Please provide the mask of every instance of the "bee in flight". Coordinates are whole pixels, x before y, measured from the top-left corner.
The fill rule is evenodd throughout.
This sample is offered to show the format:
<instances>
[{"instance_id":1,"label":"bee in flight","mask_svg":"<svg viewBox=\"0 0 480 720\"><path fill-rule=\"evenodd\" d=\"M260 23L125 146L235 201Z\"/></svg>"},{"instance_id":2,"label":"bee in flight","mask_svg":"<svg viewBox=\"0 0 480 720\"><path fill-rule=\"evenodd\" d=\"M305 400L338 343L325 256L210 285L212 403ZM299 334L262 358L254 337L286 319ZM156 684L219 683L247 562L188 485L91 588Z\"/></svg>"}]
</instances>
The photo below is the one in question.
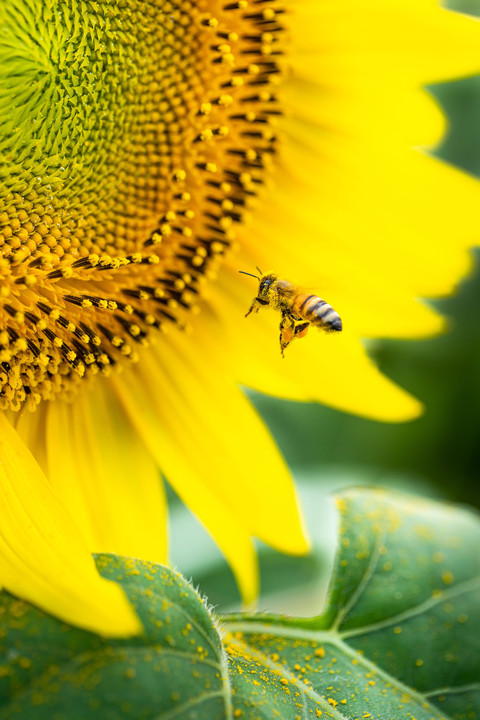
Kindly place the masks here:
<instances>
[{"instance_id":1,"label":"bee in flight","mask_svg":"<svg viewBox=\"0 0 480 720\"><path fill-rule=\"evenodd\" d=\"M256 278L259 282L259 288L245 317L254 311L258 312L260 306L269 306L281 313L280 330L280 344L282 357L284 355L284 351L293 339L304 337L311 325L328 332L337 332L342 330L342 322L340 316L326 301L315 295L304 292L288 280L281 279L274 273L263 274L257 267L261 277L242 271L238 272Z\"/></svg>"}]
</instances>

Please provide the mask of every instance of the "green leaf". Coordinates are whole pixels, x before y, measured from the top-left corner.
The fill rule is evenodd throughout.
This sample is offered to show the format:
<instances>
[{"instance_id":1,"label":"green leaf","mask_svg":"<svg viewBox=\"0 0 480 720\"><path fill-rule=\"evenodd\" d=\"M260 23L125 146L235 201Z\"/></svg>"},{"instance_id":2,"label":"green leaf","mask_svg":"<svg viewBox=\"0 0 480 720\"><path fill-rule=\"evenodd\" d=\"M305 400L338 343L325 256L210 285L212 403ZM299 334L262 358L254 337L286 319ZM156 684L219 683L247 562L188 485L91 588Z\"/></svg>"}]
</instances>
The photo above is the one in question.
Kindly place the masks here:
<instances>
[{"instance_id":1,"label":"green leaf","mask_svg":"<svg viewBox=\"0 0 480 720\"><path fill-rule=\"evenodd\" d=\"M328 604L322 615L311 619L293 619L270 616L239 616L229 620L232 684L238 706L246 719L257 717L254 707L264 704L264 688L268 687L269 710L262 717L291 718L320 717L401 720L480 719L480 524L474 514L423 500L376 491L348 491L338 500L342 516L339 548Z\"/></svg>"},{"instance_id":2,"label":"green leaf","mask_svg":"<svg viewBox=\"0 0 480 720\"><path fill-rule=\"evenodd\" d=\"M67 626L3 592L0 596L0 720L74 720L135 718L157 720L271 720L297 720L316 717L355 720L480 720L480 522L472 512L372 489L344 492L338 501L341 514L340 540L328 600L322 615L307 619L263 614L224 616L220 626L197 593L175 572L153 564L107 556L97 559L103 575L122 584L138 612L146 631L141 638L113 641Z\"/></svg>"},{"instance_id":3,"label":"green leaf","mask_svg":"<svg viewBox=\"0 0 480 720\"><path fill-rule=\"evenodd\" d=\"M1 593L0 696L0 720L85 720L98 717L103 720L130 719L134 720L182 718L189 720L196 718L222 719L228 716L229 684L225 655L214 620L202 600L180 575L159 565L109 556L100 556L97 563L103 575L120 583L136 608L145 629L144 636L124 641L108 640L63 624L5 593Z\"/></svg>"}]
</instances>

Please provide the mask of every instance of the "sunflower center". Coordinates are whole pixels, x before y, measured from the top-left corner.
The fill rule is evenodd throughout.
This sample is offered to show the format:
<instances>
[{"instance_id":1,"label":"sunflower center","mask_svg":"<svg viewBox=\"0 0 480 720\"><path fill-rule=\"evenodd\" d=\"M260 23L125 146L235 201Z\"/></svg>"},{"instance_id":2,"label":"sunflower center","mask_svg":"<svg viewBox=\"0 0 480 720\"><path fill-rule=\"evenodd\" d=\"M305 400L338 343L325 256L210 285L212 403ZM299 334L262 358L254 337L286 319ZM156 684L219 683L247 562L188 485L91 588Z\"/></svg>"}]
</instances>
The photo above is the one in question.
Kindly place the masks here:
<instances>
[{"instance_id":1,"label":"sunflower center","mask_svg":"<svg viewBox=\"0 0 480 720\"><path fill-rule=\"evenodd\" d=\"M0 408L34 408L43 400L74 395L83 379L110 371L126 359L135 359L135 345L147 343L151 330L165 330L169 323L183 324L199 293L201 276L229 246L248 200L257 193L275 149L274 120L280 111L275 92L282 53L282 8L277 0L241 0L226 4L210 0L46 0L38 4L25 0L0 0L0 332Z\"/></svg>"}]
</instances>

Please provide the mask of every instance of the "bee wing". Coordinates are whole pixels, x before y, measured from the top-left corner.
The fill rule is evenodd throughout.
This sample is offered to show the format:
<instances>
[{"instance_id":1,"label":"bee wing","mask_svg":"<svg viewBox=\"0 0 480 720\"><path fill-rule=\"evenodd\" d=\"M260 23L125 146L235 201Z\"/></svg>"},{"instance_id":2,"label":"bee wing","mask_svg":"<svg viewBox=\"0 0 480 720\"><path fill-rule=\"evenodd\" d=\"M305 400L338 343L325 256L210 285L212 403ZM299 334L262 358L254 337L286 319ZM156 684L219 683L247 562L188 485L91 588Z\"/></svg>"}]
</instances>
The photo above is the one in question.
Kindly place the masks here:
<instances>
[{"instance_id":1,"label":"bee wing","mask_svg":"<svg viewBox=\"0 0 480 720\"><path fill-rule=\"evenodd\" d=\"M312 294L319 295L319 293L320 285L318 284L312 283L306 286L302 285L297 288L297 292L300 294L301 293L307 293Z\"/></svg>"},{"instance_id":2,"label":"bee wing","mask_svg":"<svg viewBox=\"0 0 480 720\"><path fill-rule=\"evenodd\" d=\"M275 284L275 290L278 295L282 298L290 298L298 293L298 287L291 282L287 280L278 280Z\"/></svg>"},{"instance_id":3,"label":"bee wing","mask_svg":"<svg viewBox=\"0 0 480 720\"><path fill-rule=\"evenodd\" d=\"M297 288L297 294L311 294L316 296L321 299L325 299L328 303L328 298L325 298L325 295L329 295L329 292L321 282L317 283L314 282L307 285L303 285Z\"/></svg>"}]
</instances>

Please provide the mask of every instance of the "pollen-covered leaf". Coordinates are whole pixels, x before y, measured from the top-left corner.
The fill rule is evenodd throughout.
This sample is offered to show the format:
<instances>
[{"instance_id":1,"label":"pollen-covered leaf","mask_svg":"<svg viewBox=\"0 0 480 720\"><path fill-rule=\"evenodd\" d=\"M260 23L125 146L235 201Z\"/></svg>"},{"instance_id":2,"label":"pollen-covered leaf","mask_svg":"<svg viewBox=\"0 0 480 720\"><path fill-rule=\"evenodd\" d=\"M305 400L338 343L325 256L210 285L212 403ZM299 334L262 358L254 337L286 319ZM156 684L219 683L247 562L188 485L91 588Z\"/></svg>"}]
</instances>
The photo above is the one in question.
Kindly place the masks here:
<instances>
[{"instance_id":1,"label":"pollen-covered leaf","mask_svg":"<svg viewBox=\"0 0 480 720\"><path fill-rule=\"evenodd\" d=\"M338 500L342 518L339 547L328 603L322 615L309 619L294 619L276 616L241 616L229 620L230 641L227 648L232 658L232 684L235 690L235 705L246 719L256 717L252 706L269 705L264 717L275 717L275 711L283 718L312 717L438 720L480 718L480 525L477 518L466 512L404 496L389 495L381 491L349 491Z\"/></svg>"},{"instance_id":2,"label":"pollen-covered leaf","mask_svg":"<svg viewBox=\"0 0 480 720\"><path fill-rule=\"evenodd\" d=\"M480 523L472 513L408 497L372 490L347 491L338 502L341 514L340 539L327 607L321 615L310 619L265 615L238 615L223 618L223 637L200 596L176 573L158 565L100 555L98 563L103 576L121 583L144 623L145 633L141 638L113 641L66 626L6 594L1 597L2 635L0 669L0 719L32 720L82 720L87 717L209 720L239 718L247 720L312 718L410 720L477 720L480 716L480 577Z\"/></svg>"},{"instance_id":3,"label":"pollen-covered leaf","mask_svg":"<svg viewBox=\"0 0 480 720\"><path fill-rule=\"evenodd\" d=\"M104 555L99 557L97 563L102 574L122 585L136 609L145 629L144 635L127 642L113 642L68 626L5 593L0 598L2 637L0 644L0 719L13 718L20 720L70 720L130 718L136 720L155 718L206 718L218 720L228 716L229 699L225 657L218 631L210 614L194 590L176 573L162 566Z\"/></svg>"}]
</instances>

